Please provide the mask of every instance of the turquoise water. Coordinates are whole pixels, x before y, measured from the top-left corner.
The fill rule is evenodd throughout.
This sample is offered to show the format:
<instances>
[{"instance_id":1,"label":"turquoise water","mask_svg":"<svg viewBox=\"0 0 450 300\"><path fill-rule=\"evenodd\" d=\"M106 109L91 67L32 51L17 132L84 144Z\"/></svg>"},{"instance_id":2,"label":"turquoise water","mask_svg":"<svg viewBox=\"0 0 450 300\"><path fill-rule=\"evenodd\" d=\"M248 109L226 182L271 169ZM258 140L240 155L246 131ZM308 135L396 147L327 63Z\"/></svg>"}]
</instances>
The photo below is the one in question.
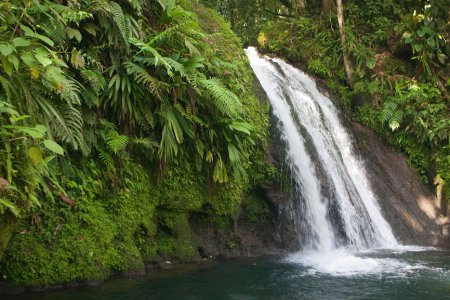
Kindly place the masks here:
<instances>
[{"instance_id":1,"label":"turquoise water","mask_svg":"<svg viewBox=\"0 0 450 300\"><path fill-rule=\"evenodd\" d=\"M170 270L155 273L145 277L112 279L100 286L75 288L24 295L6 299L22 299L39 300L60 299L64 300L93 299L231 299L241 300L254 299L450 299L450 252L446 251L379 251L369 253L352 255L344 259L336 254L334 261L324 260L325 265L321 266L313 263L302 254L288 257L275 257L256 259L244 259L213 262L196 265L185 265L177 266ZM334 264L340 260L342 264Z\"/></svg>"}]
</instances>

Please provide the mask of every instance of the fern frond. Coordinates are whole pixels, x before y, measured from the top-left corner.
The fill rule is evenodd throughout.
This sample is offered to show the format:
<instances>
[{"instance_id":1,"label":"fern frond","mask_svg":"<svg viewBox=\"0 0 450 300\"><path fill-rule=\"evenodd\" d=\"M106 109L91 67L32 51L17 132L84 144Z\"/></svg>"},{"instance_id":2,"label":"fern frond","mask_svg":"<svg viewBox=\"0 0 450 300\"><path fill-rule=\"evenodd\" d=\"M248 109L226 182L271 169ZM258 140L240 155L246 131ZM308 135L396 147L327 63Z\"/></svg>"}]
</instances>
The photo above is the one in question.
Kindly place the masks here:
<instances>
[{"instance_id":1,"label":"fern frond","mask_svg":"<svg viewBox=\"0 0 450 300\"><path fill-rule=\"evenodd\" d=\"M125 149L126 146L128 145L129 139L128 137L124 135L120 135L118 132L114 131L110 131L107 135L106 140L106 142L110 149L116 154Z\"/></svg>"},{"instance_id":2,"label":"fern frond","mask_svg":"<svg viewBox=\"0 0 450 300\"><path fill-rule=\"evenodd\" d=\"M133 138L131 141L132 144L135 145L141 146L147 149L153 150L158 148L158 143L154 140L150 138Z\"/></svg>"},{"instance_id":3,"label":"fern frond","mask_svg":"<svg viewBox=\"0 0 450 300\"><path fill-rule=\"evenodd\" d=\"M80 85L74 79L70 78L64 74L62 69L57 67L52 66L48 66L43 76L43 82L45 86L61 96L62 99L66 100L67 103L80 104L79 91L80 93Z\"/></svg>"},{"instance_id":4,"label":"fern frond","mask_svg":"<svg viewBox=\"0 0 450 300\"><path fill-rule=\"evenodd\" d=\"M67 36L65 30L65 24L60 21L53 19L55 18L50 18L49 20L43 21L41 27L51 39L53 41L57 44L61 45L65 43Z\"/></svg>"},{"instance_id":5,"label":"fern frond","mask_svg":"<svg viewBox=\"0 0 450 300\"><path fill-rule=\"evenodd\" d=\"M82 69L80 72L81 76L85 82L89 84L98 96L105 89L106 85L106 81L101 72L97 70L89 69Z\"/></svg>"},{"instance_id":6,"label":"fern frond","mask_svg":"<svg viewBox=\"0 0 450 300\"><path fill-rule=\"evenodd\" d=\"M235 117L239 116L242 105L240 101L236 95L229 90L225 88L221 85L220 81L216 79L200 79L199 83L212 97L213 103L216 107L221 113L231 117Z\"/></svg>"},{"instance_id":7,"label":"fern frond","mask_svg":"<svg viewBox=\"0 0 450 300\"><path fill-rule=\"evenodd\" d=\"M125 20L125 17L121 7L117 2L111 1L109 3L109 8L116 26L118 28L121 35L125 42L127 43L128 39L128 31L127 24Z\"/></svg>"},{"instance_id":8,"label":"fern frond","mask_svg":"<svg viewBox=\"0 0 450 300\"><path fill-rule=\"evenodd\" d=\"M125 62L125 66L129 75L133 75L137 83L144 84L151 93L161 99L161 91L166 90L171 86L165 83L150 75L146 69L142 67L131 62Z\"/></svg>"},{"instance_id":9,"label":"fern frond","mask_svg":"<svg viewBox=\"0 0 450 300\"><path fill-rule=\"evenodd\" d=\"M110 170L115 170L114 161L113 157L108 153L103 151L102 151L99 153L99 157L105 166Z\"/></svg>"}]
</instances>

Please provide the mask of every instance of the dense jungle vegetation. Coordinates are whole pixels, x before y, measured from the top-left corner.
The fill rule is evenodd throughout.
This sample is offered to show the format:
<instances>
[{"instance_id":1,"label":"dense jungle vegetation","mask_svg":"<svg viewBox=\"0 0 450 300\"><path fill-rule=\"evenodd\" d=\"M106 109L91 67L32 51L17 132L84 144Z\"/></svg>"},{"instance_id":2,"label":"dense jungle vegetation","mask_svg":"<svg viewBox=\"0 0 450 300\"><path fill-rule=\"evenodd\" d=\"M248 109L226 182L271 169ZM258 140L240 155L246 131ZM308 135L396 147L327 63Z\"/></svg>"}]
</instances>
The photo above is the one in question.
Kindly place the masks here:
<instances>
[{"instance_id":1,"label":"dense jungle vegetation","mask_svg":"<svg viewBox=\"0 0 450 300\"><path fill-rule=\"evenodd\" d=\"M415 168L424 183L436 189L440 205L444 208L446 199L450 201L450 188L444 185L450 181L450 46L449 41L450 25L449 2L444 0L419 1L409 0L396 1L386 0L343 1L273 0L210 0L205 2L219 10L246 44L257 45L261 51L282 57L301 66L322 81L329 90L333 92L344 110L356 120L373 129L396 149L406 154L410 164Z\"/></svg>"},{"instance_id":2,"label":"dense jungle vegetation","mask_svg":"<svg viewBox=\"0 0 450 300\"><path fill-rule=\"evenodd\" d=\"M416 1L366 0L362 1L260 0L114 0L7 0L0 3L0 275L3 280L26 285L48 285L74 281L104 279L112 273L142 268L146 262L168 258L187 260L199 255L192 241L189 221L194 216L217 228L231 228L237 215L244 213L256 223L265 219L268 207L252 193L256 186L273 180L277 171L265 161L269 134L268 106L258 100L253 87L253 76L243 50L243 45L254 45L264 52L283 57L302 66L317 77L336 97L349 116L373 129L396 149L403 152L426 184L435 188L443 207L450 196L450 150L449 9L446 0Z\"/></svg>"},{"instance_id":3,"label":"dense jungle vegetation","mask_svg":"<svg viewBox=\"0 0 450 300\"><path fill-rule=\"evenodd\" d=\"M260 104L253 91L253 76L238 38L217 14L192 1L93 0L67 1L11 0L0 3L0 124L0 240L1 276L7 280L26 285L41 285L107 277L112 272L138 268L158 257L188 259L198 255L190 238L189 219L194 212L214 226L227 227L245 199L253 200L249 194L253 186L271 177L273 172L265 163L265 145L267 141L268 106Z\"/></svg>"}]
</instances>

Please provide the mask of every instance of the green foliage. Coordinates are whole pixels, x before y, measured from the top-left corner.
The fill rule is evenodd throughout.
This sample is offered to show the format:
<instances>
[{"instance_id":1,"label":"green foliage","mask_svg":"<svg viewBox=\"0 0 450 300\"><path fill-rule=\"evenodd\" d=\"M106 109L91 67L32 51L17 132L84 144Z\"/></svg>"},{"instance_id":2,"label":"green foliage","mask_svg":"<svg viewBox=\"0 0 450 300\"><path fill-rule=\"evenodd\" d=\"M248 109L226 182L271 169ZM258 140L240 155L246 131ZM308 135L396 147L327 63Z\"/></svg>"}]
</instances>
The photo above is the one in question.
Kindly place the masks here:
<instances>
[{"instance_id":1,"label":"green foliage","mask_svg":"<svg viewBox=\"0 0 450 300\"><path fill-rule=\"evenodd\" d=\"M245 198L243 205L245 217L251 222L255 223L264 224L271 221L271 212L268 206L260 196L256 194L252 194Z\"/></svg>"},{"instance_id":2,"label":"green foliage","mask_svg":"<svg viewBox=\"0 0 450 300\"><path fill-rule=\"evenodd\" d=\"M58 154L63 155L63 148L51 139L45 139L47 132L46 127L42 125L37 125L33 127L27 126L26 123L30 118L29 116L20 116L14 106L0 100L0 139L2 143L0 150L0 160L6 163L0 165L0 174L4 174L2 185L0 192L0 216L6 220L12 215L18 218L21 214L21 210L25 210L33 206L40 206L40 202L37 197L35 190L42 190L48 197L52 198L47 182L53 184L57 187L60 187L55 177L49 171L49 163L55 158L54 154Z\"/></svg>"},{"instance_id":3,"label":"green foliage","mask_svg":"<svg viewBox=\"0 0 450 300\"><path fill-rule=\"evenodd\" d=\"M253 164L263 165L268 125L267 115L268 107L260 104L253 91L253 77L240 42L225 22L212 11L189 1L108 1L104 0L59 2L10 0L0 5L0 137L3 145L0 149L0 177L8 181L8 189L0 188L0 218L19 224L0 264L0 276L18 284L41 285L105 278L115 271L121 272L141 267L158 256L189 260L196 255L196 248L190 237L189 221L192 214L203 214L214 220L228 220L238 210L243 198L259 180L250 170ZM1 256L6 245L2 238Z\"/></svg>"},{"instance_id":4,"label":"green foliage","mask_svg":"<svg viewBox=\"0 0 450 300\"><path fill-rule=\"evenodd\" d=\"M431 1L426 1L424 6L421 10L402 15L402 21L396 27L396 31L402 35L402 39L405 44L410 45L413 55L413 59L419 60L420 65L425 72L427 76L439 76L439 68L443 66L448 66L450 53L450 48L448 44L450 26L448 22L448 5L445 1L433 0Z\"/></svg>"},{"instance_id":5,"label":"green foliage","mask_svg":"<svg viewBox=\"0 0 450 300\"><path fill-rule=\"evenodd\" d=\"M342 47L339 41L338 25L335 11L315 10L313 2L307 0L307 12L298 18L279 18L265 21L260 28L258 42L261 49L300 64L312 73L325 80L329 89L341 99L341 105L347 113L354 112L353 117L373 129L398 150L405 153L409 162L416 170L424 182L431 184L434 176L439 175L447 181L449 174L449 161L448 152L450 125L449 107L448 62L449 51L448 4L444 1L434 0L422 2L412 1L385 1L365 0L344 2L346 45L353 67L354 85L348 86L343 65ZM362 96L370 102L363 106L352 105L352 101Z\"/></svg>"}]
</instances>

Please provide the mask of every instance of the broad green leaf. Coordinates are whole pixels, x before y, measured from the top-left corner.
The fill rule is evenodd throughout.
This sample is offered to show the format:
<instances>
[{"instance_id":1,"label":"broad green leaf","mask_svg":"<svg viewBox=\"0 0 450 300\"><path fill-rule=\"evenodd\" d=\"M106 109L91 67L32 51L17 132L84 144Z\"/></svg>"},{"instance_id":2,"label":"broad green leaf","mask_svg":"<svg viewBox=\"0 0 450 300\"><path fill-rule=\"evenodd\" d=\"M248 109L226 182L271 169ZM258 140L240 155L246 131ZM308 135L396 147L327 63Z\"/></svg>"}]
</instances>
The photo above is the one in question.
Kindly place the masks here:
<instances>
[{"instance_id":1,"label":"broad green leaf","mask_svg":"<svg viewBox=\"0 0 450 300\"><path fill-rule=\"evenodd\" d=\"M14 52L15 48L11 45L6 43L0 43L0 52L5 56L7 56Z\"/></svg>"},{"instance_id":2,"label":"broad green leaf","mask_svg":"<svg viewBox=\"0 0 450 300\"><path fill-rule=\"evenodd\" d=\"M53 47L54 45L53 41L49 39L49 38L39 34L35 33L33 30L26 26L22 24L20 24L20 28L24 31L25 35L26 36L33 37L38 39L44 42L50 46Z\"/></svg>"},{"instance_id":3,"label":"broad green leaf","mask_svg":"<svg viewBox=\"0 0 450 300\"><path fill-rule=\"evenodd\" d=\"M18 71L19 69L19 60L17 56L15 55L9 55L8 57L8 61L13 65L15 70Z\"/></svg>"},{"instance_id":4,"label":"broad green leaf","mask_svg":"<svg viewBox=\"0 0 450 300\"><path fill-rule=\"evenodd\" d=\"M416 32L419 37L424 37L425 35L425 31L421 30L417 30Z\"/></svg>"},{"instance_id":5,"label":"broad green leaf","mask_svg":"<svg viewBox=\"0 0 450 300\"><path fill-rule=\"evenodd\" d=\"M20 27L24 32L26 36L34 37L34 33L35 34L33 30L26 26L22 24L20 24Z\"/></svg>"},{"instance_id":6,"label":"broad green leaf","mask_svg":"<svg viewBox=\"0 0 450 300\"><path fill-rule=\"evenodd\" d=\"M44 42L50 46L52 47L54 46L54 42L50 39L47 37L40 34L35 33L34 37L35 36L38 39Z\"/></svg>"},{"instance_id":7,"label":"broad green leaf","mask_svg":"<svg viewBox=\"0 0 450 300\"><path fill-rule=\"evenodd\" d=\"M43 133L44 134L45 134L47 130L45 126L43 125L36 125L34 128L34 129Z\"/></svg>"},{"instance_id":8,"label":"broad green leaf","mask_svg":"<svg viewBox=\"0 0 450 300\"><path fill-rule=\"evenodd\" d=\"M437 57L439 61L441 64L445 64L446 59L447 61L447 56L445 54L441 53L437 55Z\"/></svg>"},{"instance_id":9,"label":"broad green leaf","mask_svg":"<svg viewBox=\"0 0 450 300\"><path fill-rule=\"evenodd\" d=\"M43 161L43 157L41 149L37 147L31 147L28 151L29 156L31 160L35 166L39 164Z\"/></svg>"},{"instance_id":10,"label":"broad green leaf","mask_svg":"<svg viewBox=\"0 0 450 300\"><path fill-rule=\"evenodd\" d=\"M245 122L235 122L229 125L230 128L247 134L250 135L251 133L250 131L253 129L251 125Z\"/></svg>"},{"instance_id":11,"label":"broad green leaf","mask_svg":"<svg viewBox=\"0 0 450 300\"><path fill-rule=\"evenodd\" d=\"M89 33L94 36L96 36L97 30L99 30L98 26L92 23L88 23L83 25L83 29L87 31Z\"/></svg>"},{"instance_id":12,"label":"broad green leaf","mask_svg":"<svg viewBox=\"0 0 450 300\"><path fill-rule=\"evenodd\" d=\"M45 135L46 130L45 126L39 125L38 125L33 128L31 127L14 127L19 131L29 135L30 136L35 139L43 138Z\"/></svg>"},{"instance_id":13,"label":"broad green leaf","mask_svg":"<svg viewBox=\"0 0 450 300\"><path fill-rule=\"evenodd\" d=\"M60 155L64 155L64 149L58 144L52 140L46 139L48 140L44 140L44 144L46 148L55 153Z\"/></svg>"},{"instance_id":14,"label":"broad green leaf","mask_svg":"<svg viewBox=\"0 0 450 300\"><path fill-rule=\"evenodd\" d=\"M69 38L70 39L74 39L74 38L79 42L81 42L82 38L82 36L79 30L69 27L66 28L67 35Z\"/></svg>"},{"instance_id":15,"label":"broad green leaf","mask_svg":"<svg viewBox=\"0 0 450 300\"><path fill-rule=\"evenodd\" d=\"M52 61L48 56L49 53L44 48L40 47L34 50L35 54L35 58L45 67L52 64Z\"/></svg>"},{"instance_id":16,"label":"broad green leaf","mask_svg":"<svg viewBox=\"0 0 450 300\"><path fill-rule=\"evenodd\" d=\"M27 39L20 37L18 37L13 39L13 43L15 47L27 47L31 45L31 42Z\"/></svg>"},{"instance_id":17,"label":"broad green leaf","mask_svg":"<svg viewBox=\"0 0 450 300\"><path fill-rule=\"evenodd\" d=\"M79 50L73 49L71 55L71 59L70 61L73 67L77 69L79 68L83 68L85 64L85 61L83 55L78 51Z\"/></svg>"},{"instance_id":18,"label":"broad green leaf","mask_svg":"<svg viewBox=\"0 0 450 300\"><path fill-rule=\"evenodd\" d=\"M232 144L228 144L228 148L229 158L232 164L233 163L238 162L240 159L240 153L236 147Z\"/></svg>"},{"instance_id":19,"label":"broad green leaf","mask_svg":"<svg viewBox=\"0 0 450 300\"><path fill-rule=\"evenodd\" d=\"M10 61L6 58L8 57L2 57L1 62L2 60L2 65L5 72L10 76L11 76L14 70L14 68Z\"/></svg>"},{"instance_id":20,"label":"broad green leaf","mask_svg":"<svg viewBox=\"0 0 450 300\"><path fill-rule=\"evenodd\" d=\"M407 31L403 33L402 38L405 39L411 38L411 33Z\"/></svg>"},{"instance_id":21,"label":"broad green leaf","mask_svg":"<svg viewBox=\"0 0 450 300\"><path fill-rule=\"evenodd\" d=\"M21 57L22 60L27 66L31 68L35 68L38 64L38 62L35 58L31 52L22 52Z\"/></svg>"},{"instance_id":22,"label":"broad green leaf","mask_svg":"<svg viewBox=\"0 0 450 300\"><path fill-rule=\"evenodd\" d=\"M418 52L421 50L422 50L423 46L422 44L414 44L414 49L417 53Z\"/></svg>"}]
</instances>

